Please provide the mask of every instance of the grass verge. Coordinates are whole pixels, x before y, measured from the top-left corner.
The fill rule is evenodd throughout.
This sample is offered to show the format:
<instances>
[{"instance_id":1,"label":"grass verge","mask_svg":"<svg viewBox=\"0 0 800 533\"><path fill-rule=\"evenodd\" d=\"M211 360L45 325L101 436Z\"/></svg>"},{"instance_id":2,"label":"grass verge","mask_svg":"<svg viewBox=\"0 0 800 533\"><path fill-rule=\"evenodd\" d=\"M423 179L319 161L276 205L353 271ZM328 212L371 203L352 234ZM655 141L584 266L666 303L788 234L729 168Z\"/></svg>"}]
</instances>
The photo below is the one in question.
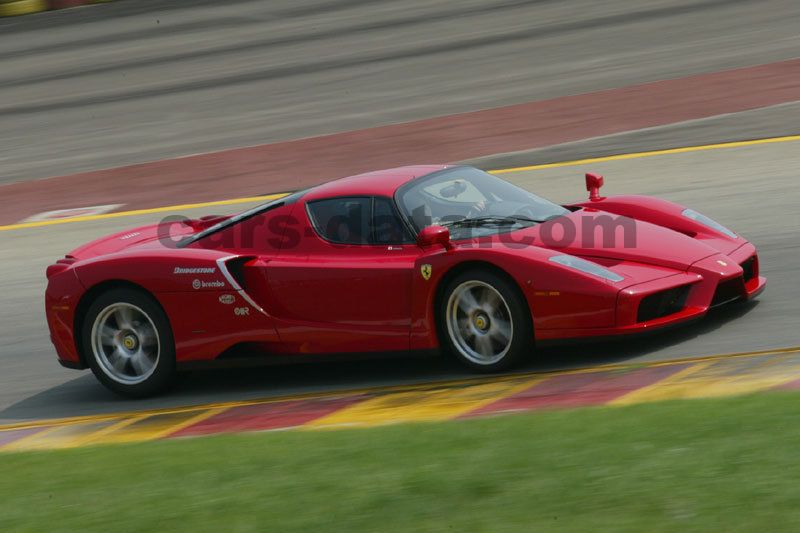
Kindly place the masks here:
<instances>
[{"instance_id":1,"label":"grass verge","mask_svg":"<svg viewBox=\"0 0 800 533\"><path fill-rule=\"evenodd\" d=\"M695 530L800 530L800 407L796 393L772 393L735 398L654 403L620 408L594 408L526 414L434 424L399 425L372 429L325 431L300 431L234 435L44 452L0 454L0 531L112 530L273 531L370 531Z\"/></svg>"}]
</instances>

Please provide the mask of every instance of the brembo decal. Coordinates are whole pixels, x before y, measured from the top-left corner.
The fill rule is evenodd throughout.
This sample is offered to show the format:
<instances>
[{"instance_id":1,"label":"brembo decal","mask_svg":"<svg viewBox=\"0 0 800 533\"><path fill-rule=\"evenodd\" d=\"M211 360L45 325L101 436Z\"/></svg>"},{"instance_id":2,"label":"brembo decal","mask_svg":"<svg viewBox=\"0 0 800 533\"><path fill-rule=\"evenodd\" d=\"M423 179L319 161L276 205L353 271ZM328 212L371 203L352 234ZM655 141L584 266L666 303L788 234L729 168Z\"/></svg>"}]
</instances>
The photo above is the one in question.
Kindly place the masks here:
<instances>
[{"instance_id":1,"label":"brembo decal","mask_svg":"<svg viewBox=\"0 0 800 533\"><path fill-rule=\"evenodd\" d=\"M225 286L225 285L221 280L207 281L196 279L192 281L192 286L194 289L209 288L221 288Z\"/></svg>"}]
</instances>

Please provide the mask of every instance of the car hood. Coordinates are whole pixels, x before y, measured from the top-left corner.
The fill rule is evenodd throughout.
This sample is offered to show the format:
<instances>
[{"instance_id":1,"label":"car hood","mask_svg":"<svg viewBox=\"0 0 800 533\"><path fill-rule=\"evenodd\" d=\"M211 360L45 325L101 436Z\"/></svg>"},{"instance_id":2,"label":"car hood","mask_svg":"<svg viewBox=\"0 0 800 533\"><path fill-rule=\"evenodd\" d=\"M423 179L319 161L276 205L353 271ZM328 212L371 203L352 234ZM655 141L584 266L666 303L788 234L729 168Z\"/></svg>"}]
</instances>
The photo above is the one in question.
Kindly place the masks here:
<instances>
[{"instance_id":1,"label":"car hood","mask_svg":"<svg viewBox=\"0 0 800 533\"><path fill-rule=\"evenodd\" d=\"M604 259L611 262L628 261L684 270L694 263L722 251L709 243L698 240L676 231L649 223L600 211L578 210L522 231L534 239L538 246L568 254L590 258Z\"/></svg>"}]
</instances>

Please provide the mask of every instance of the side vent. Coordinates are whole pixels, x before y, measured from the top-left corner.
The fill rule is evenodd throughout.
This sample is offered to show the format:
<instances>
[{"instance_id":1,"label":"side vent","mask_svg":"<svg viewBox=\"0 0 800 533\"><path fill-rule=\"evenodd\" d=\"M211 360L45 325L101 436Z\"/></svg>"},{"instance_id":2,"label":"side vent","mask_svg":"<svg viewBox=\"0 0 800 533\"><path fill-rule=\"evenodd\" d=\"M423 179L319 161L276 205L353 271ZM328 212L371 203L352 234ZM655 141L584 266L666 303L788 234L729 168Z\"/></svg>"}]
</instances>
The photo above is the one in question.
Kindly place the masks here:
<instances>
[{"instance_id":1,"label":"side vent","mask_svg":"<svg viewBox=\"0 0 800 533\"><path fill-rule=\"evenodd\" d=\"M267 314L261 306L251 298L247 291L244 273L244 264L256 258L252 256L247 256L241 257L232 256L224 258L218 259L217 264L221 273L241 297L245 301L261 313L266 315Z\"/></svg>"},{"instance_id":2,"label":"side vent","mask_svg":"<svg viewBox=\"0 0 800 533\"><path fill-rule=\"evenodd\" d=\"M691 238L696 238L698 234L697 232L693 231L674 228L668 228L674 231L685 235Z\"/></svg>"},{"instance_id":3,"label":"side vent","mask_svg":"<svg viewBox=\"0 0 800 533\"><path fill-rule=\"evenodd\" d=\"M231 259L225 262L227 269L231 276L236 282L241 290L247 290L243 269L246 263L254 259L254 257L248 256Z\"/></svg>"}]
</instances>

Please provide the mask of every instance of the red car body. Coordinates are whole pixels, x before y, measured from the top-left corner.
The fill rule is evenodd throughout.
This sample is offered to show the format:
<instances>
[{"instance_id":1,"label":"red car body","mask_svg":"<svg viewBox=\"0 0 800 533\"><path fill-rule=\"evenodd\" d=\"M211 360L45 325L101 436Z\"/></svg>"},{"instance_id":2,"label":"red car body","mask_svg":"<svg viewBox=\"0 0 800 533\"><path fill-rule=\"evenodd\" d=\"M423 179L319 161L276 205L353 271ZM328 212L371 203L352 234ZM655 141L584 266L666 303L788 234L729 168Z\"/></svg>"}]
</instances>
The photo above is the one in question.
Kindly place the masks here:
<instances>
[{"instance_id":1,"label":"red car body","mask_svg":"<svg viewBox=\"0 0 800 533\"><path fill-rule=\"evenodd\" d=\"M539 224L489 236L448 242L446 238L389 245L337 245L320 236L309 217L307 204L325 198L374 196L393 200L398 189L414 180L450 166L412 166L363 174L318 186L184 247L171 245L181 238L189 237L225 219L166 222L118 233L78 248L47 269L46 315L60 363L76 369L88 366L79 345L82 319L91 300L110 287L134 286L152 295L170 319L177 363L210 360L232 353L315 354L425 350L438 348L436 301L446 280L463 268L484 266L503 273L517 284L531 313L535 341L625 335L658 329L703 317L712 306L757 295L765 288L755 247L741 236L725 234L684 215L684 207L659 199L640 196L598 197L596 178L588 183L594 198L570 205L561 222ZM636 243L610 242L591 248L582 243L545 235L571 224L579 235L603 216L635 224ZM566 254L578 256L615 271L623 279L615 283L552 261L552 257Z\"/></svg>"}]
</instances>

